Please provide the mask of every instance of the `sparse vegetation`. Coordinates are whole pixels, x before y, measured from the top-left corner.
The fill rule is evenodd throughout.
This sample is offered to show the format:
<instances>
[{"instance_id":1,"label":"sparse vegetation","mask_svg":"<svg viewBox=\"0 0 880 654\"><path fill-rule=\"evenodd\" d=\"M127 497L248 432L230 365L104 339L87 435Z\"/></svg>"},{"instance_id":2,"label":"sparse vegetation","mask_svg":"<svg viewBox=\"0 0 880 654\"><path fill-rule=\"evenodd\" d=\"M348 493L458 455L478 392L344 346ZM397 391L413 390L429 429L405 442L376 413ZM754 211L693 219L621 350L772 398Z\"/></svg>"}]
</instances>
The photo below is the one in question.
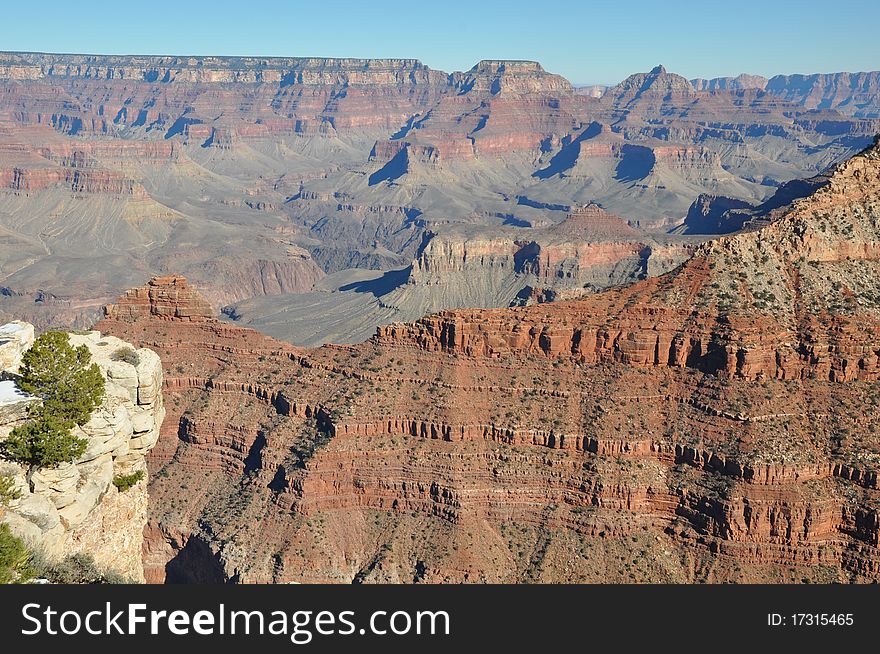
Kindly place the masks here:
<instances>
[{"instance_id":1,"label":"sparse vegetation","mask_svg":"<svg viewBox=\"0 0 880 654\"><path fill-rule=\"evenodd\" d=\"M0 584L19 583L25 583L33 577L33 571L30 565L31 555L24 543L12 533L9 525L0 522ZM0 480L0 517L2 517L4 508L11 501L19 498L19 494L15 488L13 478L8 475L1 475Z\"/></svg>"},{"instance_id":2,"label":"sparse vegetation","mask_svg":"<svg viewBox=\"0 0 880 654\"><path fill-rule=\"evenodd\" d=\"M0 475L0 516L2 516L2 507L6 506L11 501L19 499L20 495L15 486L12 476L8 475Z\"/></svg>"},{"instance_id":3,"label":"sparse vegetation","mask_svg":"<svg viewBox=\"0 0 880 654\"><path fill-rule=\"evenodd\" d=\"M91 555L83 553L79 553L67 557L57 562L50 562L39 554L33 557L32 570L34 576L46 579L52 583L61 584L118 584L133 583L133 581L116 572L100 570Z\"/></svg>"},{"instance_id":4,"label":"sparse vegetation","mask_svg":"<svg viewBox=\"0 0 880 654\"><path fill-rule=\"evenodd\" d=\"M117 349L112 353L110 358L115 361L121 361L136 366L140 364L140 357L136 351L131 347L126 346Z\"/></svg>"},{"instance_id":5,"label":"sparse vegetation","mask_svg":"<svg viewBox=\"0 0 880 654\"><path fill-rule=\"evenodd\" d=\"M133 473L125 475L117 475L113 478L112 482L120 492L126 492L145 477L145 474L143 470L139 470Z\"/></svg>"},{"instance_id":6,"label":"sparse vegetation","mask_svg":"<svg viewBox=\"0 0 880 654\"><path fill-rule=\"evenodd\" d=\"M13 535L9 525L0 522L0 584L19 583L26 583L35 575L30 563L32 557L22 540Z\"/></svg>"},{"instance_id":7,"label":"sparse vegetation","mask_svg":"<svg viewBox=\"0 0 880 654\"><path fill-rule=\"evenodd\" d=\"M314 420L309 420L302 428L298 437L291 445L288 455L285 460L285 465L292 469L305 467L306 462L310 460L314 455L316 451L325 446L330 441L331 437L326 431L320 430Z\"/></svg>"}]
</instances>

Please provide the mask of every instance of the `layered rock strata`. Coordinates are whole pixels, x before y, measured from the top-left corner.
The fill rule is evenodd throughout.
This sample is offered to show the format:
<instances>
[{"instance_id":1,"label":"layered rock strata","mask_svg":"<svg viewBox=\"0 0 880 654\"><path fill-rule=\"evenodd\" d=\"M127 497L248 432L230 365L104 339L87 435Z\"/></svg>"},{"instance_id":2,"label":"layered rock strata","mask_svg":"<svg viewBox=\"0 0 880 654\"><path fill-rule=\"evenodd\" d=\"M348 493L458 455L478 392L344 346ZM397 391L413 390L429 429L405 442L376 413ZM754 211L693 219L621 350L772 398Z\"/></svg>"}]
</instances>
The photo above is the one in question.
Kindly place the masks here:
<instances>
[{"instance_id":1,"label":"layered rock strata","mask_svg":"<svg viewBox=\"0 0 880 654\"><path fill-rule=\"evenodd\" d=\"M408 271L406 282L401 287L382 296L382 302L414 317L435 312L444 308L506 306L527 303L531 297L560 297L567 293L574 296L629 283L644 277L658 275L675 267L687 259L696 245L695 241L653 236L631 226L623 219L593 204L572 209L563 221L549 227L498 230L490 236L483 236L470 230L451 230L437 234L429 233Z\"/></svg>"},{"instance_id":2,"label":"layered rock strata","mask_svg":"<svg viewBox=\"0 0 880 654\"><path fill-rule=\"evenodd\" d=\"M274 314L271 297L311 293L324 276L354 268L397 270L412 261L425 235L461 226L478 240L490 241L500 225L544 227L562 220L569 208L597 202L640 228L661 233L680 225L694 199L702 194L759 204L787 181L811 175L866 145L878 128L875 74L795 78L762 88L750 79L696 85L661 67L632 76L593 98L533 61L485 60L464 71L447 74L410 59L112 56L0 52L0 226L8 236L0 245L0 318L25 318L40 327L89 327L105 303L154 275L186 274L215 309L255 298L255 323ZM409 304L428 311L457 307L460 299L474 306L508 305L509 284L496 293L418 298ZM336 311L316 311L321 333L362 336L389 316L382 306L368 313L356 302L355 318L370 315L370 329L339 328ZM533 279L534 298L568 297ZM597 288L623 282L624 274L591 281Z\"/></svg>"},{"instance_id":3,"label":"layered rock strata","mask_svg":"<svg viewBox=\"0 0 880 654\"><path fill-rule=\"evenodd\" d=\"M303 350L218 322L166 321L144 316L105 320L100 327L157 350L163 359L172 413L149 465L155 470L146 563L152 581L524 582L541 581L875 582L880 578L877 417L879 260L880 153L876 145L834 169L827 183L762 230L719 239L700 247L693 258L673 272L574 302L501 310L453 312L383 329L367 344Z\"/></svg>"},{"instance_id":4,"label":"layered rock strata","mask_svg":"<svg viewBox=\"0 0 880 654\"><path fill-rule=\"evenodd\" d=\"M203 320L213 318L213 312L208 302L188 285L184 276L173 276L153 277L145 287L130 290L113 305L108 305L106 313L109 319L131 320L143 317L154 316L164 319Z\"/></svg>"}]
</instances>

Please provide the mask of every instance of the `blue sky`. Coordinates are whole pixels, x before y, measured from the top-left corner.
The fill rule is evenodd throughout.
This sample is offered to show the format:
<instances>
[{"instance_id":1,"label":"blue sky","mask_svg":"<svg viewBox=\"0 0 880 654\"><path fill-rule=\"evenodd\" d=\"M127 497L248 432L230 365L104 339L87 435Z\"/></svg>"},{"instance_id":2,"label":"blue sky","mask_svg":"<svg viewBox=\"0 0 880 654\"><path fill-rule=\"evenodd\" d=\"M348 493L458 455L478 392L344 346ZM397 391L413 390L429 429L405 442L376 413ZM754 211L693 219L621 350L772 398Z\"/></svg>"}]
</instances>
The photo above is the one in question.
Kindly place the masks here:
<instances>
[{"instance_id":1,"label":"blue sky","mask_svg":"<svg viewBox=\"0 0 880 654\"><path fill-rule=\"evenodd\" d=\"M609 83L659 64L690 78L752 73L761 74L880 70L880 41L875 34L880 22L880 0L765 0L691 1L673 0L597 2L566 0L499 1L461 0L360 1L336 0L287 1L255 0L174 1L160 0L97 2L45 1L4 3L0 25L0 49L58 52L291 56L416 57L431 67L447 71L466 69L483 58L533 59L576 83Z\"/></svg>"}]
</instances>

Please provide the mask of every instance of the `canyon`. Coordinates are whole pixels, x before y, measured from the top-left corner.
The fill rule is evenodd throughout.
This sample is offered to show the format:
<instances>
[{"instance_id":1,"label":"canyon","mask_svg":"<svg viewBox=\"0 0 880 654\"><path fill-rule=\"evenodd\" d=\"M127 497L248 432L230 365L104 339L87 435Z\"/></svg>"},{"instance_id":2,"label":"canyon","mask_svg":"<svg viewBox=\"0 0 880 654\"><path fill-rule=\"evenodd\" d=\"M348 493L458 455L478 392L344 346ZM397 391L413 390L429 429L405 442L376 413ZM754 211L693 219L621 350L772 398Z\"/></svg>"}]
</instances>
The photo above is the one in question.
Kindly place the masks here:
<instances>
[{"instance_id":1,"label":"canyon","mask_svg":"<svg viewBox=\"0 0 880 654\"><path fill-rule=\"evenodd\" d=\"M740 220L687 222L692 206L699 197L723 198L758 207L793 180L812 177L864 147L879 130L877 72L690 81L659 66L607 88L580 89L532 61L485 60L466 71L445 73L413 59L364 59L81 55L0 52L0 316L46 327L86 328L99 318L102 306L149 277L183 274L217 313L302 345L361 341L381 325L444 309L501 307L568 298L669 271L708 237L737 227ZM590 204L623 219L630 232L553 231ZM460 291L463 276L477 282Z\"/></svg>"},{"instance_id":2,"label":"canyon","mask_svg":"<svg viewBox=\"0 0 880 654\"><path fill-rule=\"evenodd\" d=\"M692 245L687 257L664 272L588 295L510 307L446 310L412 321L380 325L365 343L304 348L213 317L206 300L179 275L157 277L108 306L96 328L157 352L163 363L166 419L149 457L151 502L144 547L145 578L152 582L676 582L877 582L880 577L880 527L878 495L880 400L880 140L825 170L822 179L750 229ZM594 207L584 207L564 230L581 227L578 214L617 237L636 227ZM527 261L538 278L553 250L552 237L530 234L543 253ZM418 279L446 260L441 252L410 271ZM614 92L629 104L647 77ZM667 94L694 93L692 85L667 79Z\"/></svg>"},{"instance_id":3,"label":"canyon","mask_svg":"<svg viewBox=\"0 0 880 654\"><path fill-rule=\"evenodd\" d=\"M374 275L367 273L349 279L336 274L321 282L325 289L330 279L341 279L331 291L292 295L286 294L250 298L224 310L229 317L269 335L301 345L314 346L324 343L355 343L369 339L378 325L415 319L444 309L464 307L505 307L557 301L567 297L575 297L671 270L688 258L704 237L653 234L631 226L622 218L591 204L573 209L561 222L542 227L499 227L488 233L480 227L458 226L436 233L428 231L410 266Z\"/></svg>"}]
</instances>

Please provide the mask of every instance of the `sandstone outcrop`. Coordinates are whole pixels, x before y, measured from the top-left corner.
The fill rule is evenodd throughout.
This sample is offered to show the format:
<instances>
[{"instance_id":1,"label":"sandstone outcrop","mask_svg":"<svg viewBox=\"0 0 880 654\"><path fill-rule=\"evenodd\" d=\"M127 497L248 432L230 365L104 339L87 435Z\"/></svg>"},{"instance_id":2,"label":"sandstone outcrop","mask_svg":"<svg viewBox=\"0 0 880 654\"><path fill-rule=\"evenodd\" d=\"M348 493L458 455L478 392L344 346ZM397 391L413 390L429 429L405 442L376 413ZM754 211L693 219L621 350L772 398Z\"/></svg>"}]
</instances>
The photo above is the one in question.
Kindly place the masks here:
<instances>
[{"instance_id":1,"label":"sandstone outcrop","mask_svg":"<svg viewBox=\"0 0 880 654\"><path fill-rule=\"evenodd\" d=\"M146 470L146 456L157 442L165 413L162 398L162 367L158 356L151 349L136 349L136 363L119 360L113 353L131 346L116 337L91 332L69 336L73 346L86 345L105 377L106 392L103 402L84 426L74 428L75 435L88 441L88 448L76 461L53 468L41 468L27 480L24 468L12 462L0 462L0 472L11 477L20 496L10 503L2 518L29 546L41 551L51 562L80 552L91 555L100 569L116 572L136 581L143 581L142 548L148 501L146 481L139 482L122 493L113 484L114 477ZM11 421L6 413L0 412L0 434L4 439L25 413L21 410ZM36 400L23 396L4 403L19 406Z\"/></svg>"},{"instance_id":2,"label":"sandstone outcrop","mask_svg":"<svg viewBox=\"0 0 880 654\"><path fill-rule=\"evenodd\" d=\"M213 317L213 312L208 302L188 285L184 276L153 277L145 287L130 290L115 303L106 307L105 314L108 318L125 321L129 321L144 317L155 316L162 319L205 320Z\"/></svg>"}]
</instances>

